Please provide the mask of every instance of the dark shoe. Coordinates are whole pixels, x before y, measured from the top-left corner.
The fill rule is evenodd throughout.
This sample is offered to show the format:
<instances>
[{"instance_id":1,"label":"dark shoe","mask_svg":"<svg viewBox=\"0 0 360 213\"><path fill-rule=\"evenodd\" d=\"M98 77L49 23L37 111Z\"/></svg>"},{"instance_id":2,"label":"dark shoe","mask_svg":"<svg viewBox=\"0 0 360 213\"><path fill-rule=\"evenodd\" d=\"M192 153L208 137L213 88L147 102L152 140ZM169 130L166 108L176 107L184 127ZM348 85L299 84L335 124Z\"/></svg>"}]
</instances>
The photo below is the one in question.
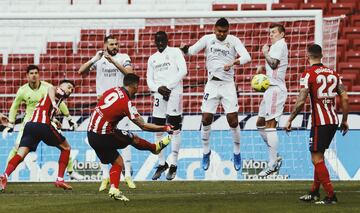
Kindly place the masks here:
<instances>
[{"instance_id":1,"label":"dark shoe","mask_svg":"<svg viewBox=\"0 0 360 213\"><path fill-rule=\"evenodd\" d=\"M173 180L176 176L177 166L175 165L171 165L169 169L168 173L166 177L167 180Z\"/></svg>"},{"instance_id":2,"label":"dark shoe","mask_svg":"<svg viewBox=\"0 0 360 213\"><path fill-rule=\"evenodd\" d=\"M152 178L152 180L158 180L156 179L160 178L161 174L169 167L167 163L166 164L166 161L164 165L158 165L156 170Z\"/></svg>"},{"instance_id":3,"label":"dark shoe","mask_svg":"<svg viewBox=\"0 0 360 213\"><path fill-rule=\"evenodd\" d=\"M316 202L314 203L317 204L321 204L326 205L337 204L338 201L336 196L335 195L335 194L331 197L326 196L323 200Z\"/></svg>"}]
</instances>

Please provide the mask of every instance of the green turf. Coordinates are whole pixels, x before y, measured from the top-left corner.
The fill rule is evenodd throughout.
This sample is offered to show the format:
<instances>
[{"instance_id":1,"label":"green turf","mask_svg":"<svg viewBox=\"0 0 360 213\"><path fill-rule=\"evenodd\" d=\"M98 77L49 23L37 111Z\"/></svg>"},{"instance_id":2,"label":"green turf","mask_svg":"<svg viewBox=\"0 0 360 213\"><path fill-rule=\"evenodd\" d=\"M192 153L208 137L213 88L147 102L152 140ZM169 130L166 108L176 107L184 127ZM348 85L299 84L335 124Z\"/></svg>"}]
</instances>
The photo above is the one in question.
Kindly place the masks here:
<instances>
[{"instance_id":1,"label":"green turf","mask_svg":"<svg viewBox=\"0 0 360 213\"><path fill-rule=\"evenodd\" d=\"M338 182L334 183L339 202L337 205L327 206L320 206L310 203L305 203L298 201L298 197L308 190L311 182L237 182L229 181L223 182L217 181L215 182L137 182L137 189L133 190L128 189L125 185L121 184L121 189L130 200L126 205L120 201L114 201L107 196L107 192L96 192L100 183L72 183L74 191L63 191L54 187L51 183L9 183L5 193L0 194L0 213L7 213L19 212L23 213L42 212L75 212L79 213L100 212L122 212L126 213L139 212L169 213L176 212L182 212L186 213L193 212L221 213L232 212L326 212L360 212L360 182Z\"/></svg>"}]
</instances>

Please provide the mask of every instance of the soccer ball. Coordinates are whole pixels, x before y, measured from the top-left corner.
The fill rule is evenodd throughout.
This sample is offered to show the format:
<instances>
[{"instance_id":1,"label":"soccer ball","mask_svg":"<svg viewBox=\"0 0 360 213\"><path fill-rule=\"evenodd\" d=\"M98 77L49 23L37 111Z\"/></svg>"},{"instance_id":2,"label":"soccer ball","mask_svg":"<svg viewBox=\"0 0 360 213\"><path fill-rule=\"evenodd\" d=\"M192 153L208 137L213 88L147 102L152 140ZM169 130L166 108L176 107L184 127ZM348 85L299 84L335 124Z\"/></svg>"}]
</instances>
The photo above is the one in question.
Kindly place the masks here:
<instances>
[{"instance_id":1,"label":"soccer ball","mask_svg":"<svg viewBox=\"0 0 360 213\"><path fill-rule=\"evenodd\" d=\"M251 86L255 91L260 92L265 92L266 90L270 85L270 81L266 75L262 74L258 74L254 76L251 81Z\"/></svg>"}]
</instances>

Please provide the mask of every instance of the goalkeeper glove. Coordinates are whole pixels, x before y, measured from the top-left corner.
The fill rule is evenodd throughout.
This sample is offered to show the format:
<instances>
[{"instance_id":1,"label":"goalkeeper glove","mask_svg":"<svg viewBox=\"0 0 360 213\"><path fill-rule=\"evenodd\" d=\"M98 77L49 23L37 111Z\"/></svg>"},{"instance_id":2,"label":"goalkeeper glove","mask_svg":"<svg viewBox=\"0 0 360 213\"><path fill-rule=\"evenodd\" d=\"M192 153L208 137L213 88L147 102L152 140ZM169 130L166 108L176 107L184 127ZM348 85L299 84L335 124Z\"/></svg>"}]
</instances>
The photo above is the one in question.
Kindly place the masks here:
<instances>
[{"instance_id":1,"label":"goalkeeper glove","mask_svg":"<svg viewBox=\"0 0 360 213\"><path fill-rule=\"evenodd\" d=\"M73 118L74 117L68 116L70 117L67 117L68 122L70 127L69 130L73 131L77 129L78 128L78 124L77 123Z\"/></svg>"},{"instance_id":2,"label":"goalkeeper glove","mask_svg":"<svg viewBox=\"0 0 360 213\"><path fill-rule=\"evenodd\" d=\"M7 127L3 130L2 134L2 138L5 139L6 139L9 133L13 132L14 128L14 124L10 123L8 123Z\"/></svg>"}]
</instances>

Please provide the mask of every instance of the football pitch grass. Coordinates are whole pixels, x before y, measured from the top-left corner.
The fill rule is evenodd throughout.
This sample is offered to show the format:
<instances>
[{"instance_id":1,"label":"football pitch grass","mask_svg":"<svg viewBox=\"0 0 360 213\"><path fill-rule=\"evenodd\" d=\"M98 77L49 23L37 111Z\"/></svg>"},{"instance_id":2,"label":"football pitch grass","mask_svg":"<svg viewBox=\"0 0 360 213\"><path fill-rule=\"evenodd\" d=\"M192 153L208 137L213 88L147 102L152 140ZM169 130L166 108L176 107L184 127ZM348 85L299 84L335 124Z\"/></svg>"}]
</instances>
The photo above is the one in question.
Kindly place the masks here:
<instances>
[{"instance_id":1,"label":"football pitch grass","mask_svg":"<svg viewBox=\"0 0 360 213\"><path fill-rule=\"evenodd\" d=\"M99 183L71 183L74 189L70 191L65 191L54 187L52 183L9 183L5 193L0 193L0 213L6 213L59 212L65 213L70 212L84 213L95 212L103 213L112 212L122 212L126 213L139 212L154 212L173 213L177 212L192 213L204 212L208 213L245 212L324 212L360 212L360 182L334 182L335 190L339 200L339 204L328 206L321 206L310 203L299 202L298 197L304 194L311 187L311 182L300 181L282 182L275 182L219 181L207 182L177 181L169 182L161 181L159 182L137 182L137 189L129 189L122 182L120 188L130 200L129 202L116 201L108 197L107 192L97 192ZM321 191L322 199L325 193Z\"/></svg>"}]
</instances>

